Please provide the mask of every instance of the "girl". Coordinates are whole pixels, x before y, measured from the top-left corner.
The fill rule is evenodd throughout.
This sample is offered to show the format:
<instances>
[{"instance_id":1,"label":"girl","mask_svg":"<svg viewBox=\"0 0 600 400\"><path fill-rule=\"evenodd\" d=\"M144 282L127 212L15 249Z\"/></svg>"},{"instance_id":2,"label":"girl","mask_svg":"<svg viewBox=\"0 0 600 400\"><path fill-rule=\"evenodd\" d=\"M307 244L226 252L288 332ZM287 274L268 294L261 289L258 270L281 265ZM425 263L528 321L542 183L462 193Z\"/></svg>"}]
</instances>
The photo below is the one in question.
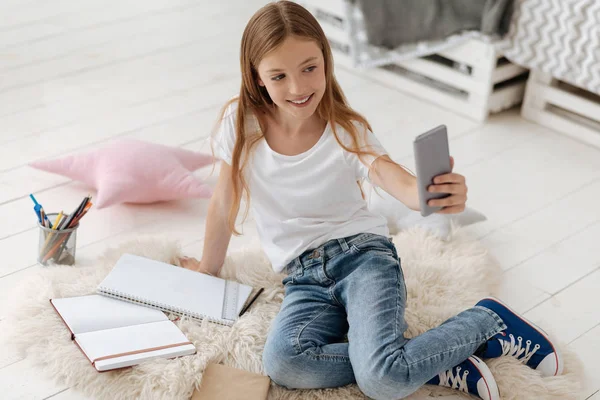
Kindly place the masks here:
<instances>
[{"instance_id":1,"label":"girl","mask_svg":"<svg viewBox=\"0 0 600 400\"><path fill-rule=\"evenodd\" d=\"M511 355L547 376L562 373L562 359L544 333L495 299L485 299L439 326L413 339L404 338L406 290L399 258L383 217L369 213L358 182L367 179L415 210L419 209L416 178L391 160L373 133L367 120L349 106L335 78L330 47L321 27L309 12L294 2L280 1L263 6L248 22L241 41L241 64L242 82L239 96L226 103L214 144L222 163L218 182L209 206L202 261L183 259L182 266L216 276L224 261L231 234L239 234L234 227L243 195L251 203L263 247L276 272L285 272L285 295L280 311L271 328L263 353L264 370L273 381L288 388L327 388L356 383L366 395L376 399L404 398L426 383L453 387L486 399L499 399L497 384L482 358ZM449 193L448 198L432 200L430 204L443 207L439 213L458 213L465 209L467 189L463 175L451 173L438 176L429 191Z\"/></svg>"}]
</instances>

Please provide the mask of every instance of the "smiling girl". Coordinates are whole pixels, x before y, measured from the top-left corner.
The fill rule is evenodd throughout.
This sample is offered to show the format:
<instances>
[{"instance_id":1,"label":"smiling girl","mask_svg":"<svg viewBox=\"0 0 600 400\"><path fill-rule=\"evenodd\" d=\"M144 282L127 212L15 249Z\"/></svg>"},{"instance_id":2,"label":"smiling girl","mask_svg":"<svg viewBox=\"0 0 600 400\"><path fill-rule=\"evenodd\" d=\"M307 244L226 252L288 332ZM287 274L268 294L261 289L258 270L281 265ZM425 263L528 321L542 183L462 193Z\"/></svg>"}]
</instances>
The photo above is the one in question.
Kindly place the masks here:
<instances>
[{"instance_id":1,"label":"smiling girl","mask_svg":"<svg viewBox=\"0 0 600 400\"><path fill-rule=\"evenodd\" d=\"M242 83L239 94L225 105L213 145L222 162L219 178L209 207L202 261L183 259L183 266L204 273L218 275L232 234L239 234L234 227L243 195L251 204L262 245L275 272L284 272L285 298L266 341L263 357L264 370L274 382L289 388L327 388L356 383L366 395L379 400L404 398L426 383L452 387L486 399L499 399L496 381L482 359L510 354L545 375L556 375L562 372L562 360L545 333L495 299L485 299L433 329L411 339L404 337L407 325L404 317L407 297L401 263L384 218L369 211L358 182L368 180L416 211L419 207L416 178L390 159L365 118L350 107L334 75L331 49L317 20L306 10L294 2L283 1L267 4L250 19L243 34L241 46ZM429 201L432 206L443 206L439 213L458 213L465 209L467 189L464 176L453 172L436 177L429 191L449 193L449 197Z\"/></svg>"}]
</instances>

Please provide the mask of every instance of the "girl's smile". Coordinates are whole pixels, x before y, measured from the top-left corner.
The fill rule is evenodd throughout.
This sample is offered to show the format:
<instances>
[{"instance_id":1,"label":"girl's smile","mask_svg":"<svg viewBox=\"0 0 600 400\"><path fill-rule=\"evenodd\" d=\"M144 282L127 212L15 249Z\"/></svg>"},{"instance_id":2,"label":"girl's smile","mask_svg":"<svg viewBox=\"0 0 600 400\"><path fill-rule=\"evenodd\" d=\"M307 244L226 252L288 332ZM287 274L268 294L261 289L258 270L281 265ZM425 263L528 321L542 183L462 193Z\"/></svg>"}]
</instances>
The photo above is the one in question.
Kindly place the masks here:
<instances>
[{"instance_id":1,"label":"girl's smile","mask_svg":"<svg viewBox=\"0 0 600 400\"><path fill-rule=\"evenodd\" d=\"M309 105L313 97L314 93L307 96L300 97L296 99L292 100L286 100L291 104L296 107L305 107Z\"/></svg>"}]
</instances>

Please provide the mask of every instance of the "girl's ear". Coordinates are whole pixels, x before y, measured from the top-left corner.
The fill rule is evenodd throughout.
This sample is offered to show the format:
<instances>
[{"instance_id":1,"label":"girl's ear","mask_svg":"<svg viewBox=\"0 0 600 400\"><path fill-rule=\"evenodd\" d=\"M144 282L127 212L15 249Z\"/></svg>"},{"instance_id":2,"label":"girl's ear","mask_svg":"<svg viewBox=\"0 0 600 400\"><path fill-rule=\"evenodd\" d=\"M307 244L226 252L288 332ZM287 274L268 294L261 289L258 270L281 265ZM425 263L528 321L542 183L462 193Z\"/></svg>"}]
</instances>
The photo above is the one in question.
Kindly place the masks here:
<instances>
[{"instance_id":1,"label":"girl's ear","mask_svg":"<svg viewBox=\"0 0 600 400\"><path fill-rule=\"evenodd\" d=\"M263 81L259 78L258 77L257 81L259 85L260 86L264 87L265 85Z\"/></svg>"}]
</instances>

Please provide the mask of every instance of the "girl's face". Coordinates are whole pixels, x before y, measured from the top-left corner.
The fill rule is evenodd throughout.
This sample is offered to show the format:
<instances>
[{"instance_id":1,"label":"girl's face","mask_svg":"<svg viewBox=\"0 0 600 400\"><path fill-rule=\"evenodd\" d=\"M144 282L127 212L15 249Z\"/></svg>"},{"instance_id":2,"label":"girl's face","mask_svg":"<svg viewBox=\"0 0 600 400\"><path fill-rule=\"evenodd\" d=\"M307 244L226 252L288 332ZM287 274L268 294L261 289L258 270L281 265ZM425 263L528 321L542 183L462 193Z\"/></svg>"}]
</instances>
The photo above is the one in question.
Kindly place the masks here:
<instances>
[{"instance_id":1,"label":"girl's face","mask_svg":"<svg viewBox=\"0 0 600 400\"><path fill-rule=\"evenodd\" d=\"M326 86L324 59L320 48L315 41L290 36L278 47L267 54L258 64L259 85L264 86L275 104L279 107L279 110L296 119L304 120L310 118L314 113L323 96Z\"/></svg>"}]
</instances>

